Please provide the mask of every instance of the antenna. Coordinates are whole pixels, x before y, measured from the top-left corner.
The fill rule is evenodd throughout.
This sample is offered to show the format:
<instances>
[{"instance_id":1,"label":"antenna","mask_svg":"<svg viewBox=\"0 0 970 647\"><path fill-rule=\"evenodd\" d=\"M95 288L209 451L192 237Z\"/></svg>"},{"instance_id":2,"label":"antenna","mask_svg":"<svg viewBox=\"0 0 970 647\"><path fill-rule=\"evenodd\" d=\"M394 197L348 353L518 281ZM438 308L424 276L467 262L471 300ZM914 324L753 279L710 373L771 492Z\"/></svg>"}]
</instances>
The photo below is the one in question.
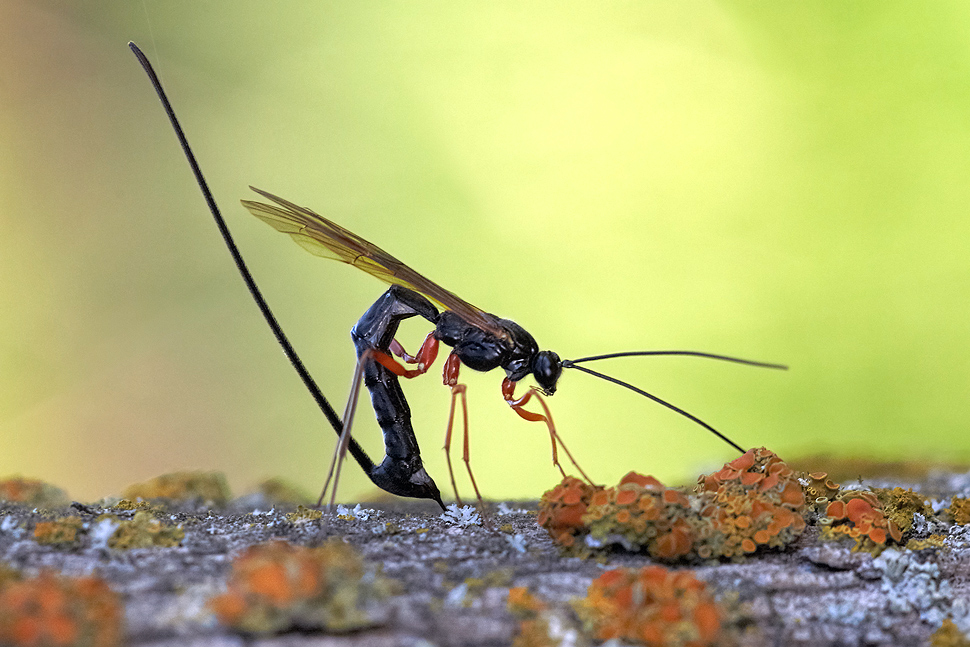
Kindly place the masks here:
<instances>
[{"instance_id":1,"label":"antenna","mask_svg":"<svg viewBox=\"0 0 970 647\"><path fill-rule=\"evenodd\" d=\"M788 370L786 365L754 361L728 356L696 351L674 350L670 351L628 351L587 357L574 360L562 360L562 367L575 369L629 389L662 405L689 419L703 427L743 454L746 450L704 421L690 413L658 397L626 382L579 365L579 363L624 357L641 356L660 356L667 355L692 356L732 362L756 367Z\"/></svg>"}]
</instances>

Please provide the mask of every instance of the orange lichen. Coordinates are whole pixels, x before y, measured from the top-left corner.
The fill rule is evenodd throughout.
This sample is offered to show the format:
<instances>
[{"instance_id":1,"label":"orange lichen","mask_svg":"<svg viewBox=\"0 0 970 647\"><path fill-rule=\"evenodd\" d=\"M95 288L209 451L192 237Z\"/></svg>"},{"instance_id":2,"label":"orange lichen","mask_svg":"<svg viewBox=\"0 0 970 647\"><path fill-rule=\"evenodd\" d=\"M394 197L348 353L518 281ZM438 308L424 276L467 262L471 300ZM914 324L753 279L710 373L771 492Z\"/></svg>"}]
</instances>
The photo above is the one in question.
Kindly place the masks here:
<instances>
[{"instance_id":1,"label":"orange lichen","mask_svg":"<svg viewBox=\"0 0 970 647\"><path fill-rule=\"evenodd\" d=\"M555 541L566 547L573 546L577 538L588 534L585 544L591 548L619 544L632 551L644 550L656 559L674 561L696 556L705 559L726 557L739 558L765 547L781 548L795 540L805 529L805 495L795 472L775 454L763 447L748 451L713 474L700 476L692 496L665 486L653 477L630 472L613 489L592 488L577 479L566 479L555 489L545 494L541 506L540 523L547 528Z\"/></svg>"},{"instance_id":2,"label":"orange lichen","mask_svg":"<svg viewBox=\"0 0 970 647\"><path fill-rule=\"evenodd\" d=\"M528 618L533 617L540 612L546 609L546 604L541 600L529 592L527 587L513 587L509 589L507 604L508 611L517 617L524 618Z\"/></svg>"},{"instance_id":3,"label":"orange lichen","mask_svg":"<svg viewBox=\"0 0 970 647\"><path fill-rule=\"evenodd\" d=\"M72 578L58 576L46 571L34 578L8 582L0 587L0 644L21 647L56 646L112 647L121 643L123 614L119 598L102 579L94 577Z\"/></svg>"},{"instance_id":4,"label":"orange lichen","mask_svg":"<svg viewBox=\"0 0 970 647\"><path fill-rule=\"evenodd\" d=\"M124 499L167 499L177 501L200 501L207 504L224 505L232 496L225 475L217 472L176 472L162 475L143 483L133 484L124 490Z\"/></svg>"},{"instance_id":5,"label":"orange lichen","mask_svg":"<svg viewBox=\"0 0 970 647\"><path fill-rule=\"evenodd\" d=\"M538 524L547 530L556 542L567 549L574 545L576 537L585 532L583 517L591 500L602 495L602 488L592 486L582 480L572 477L565 477L559 485L543 494L539 506Z\"/></svg>"},{"instance_id":6,"label":"orange lichen","mask_svg":"<svg viewBox=\"0 0 970 647\"><path fill-rule=\"evenodd\" d=\"M825 504L835 497L840 488L839 484L830 479L826 472L814 472L806 474L809 484L803 487L808 504Z\"/></svg>"},{"instance_id":7,"label":"orange lichen","mask_svg":"<svg viewBox=\"0 0 970 647\"><path fill-rule=\"evenodd\" d=\"M0 500L23 504L29 506L45 508L56 508L67 504L68 500L67 494L59 488L36 479L29 479L21 477L12 477L0 480Z\"/></svg>"},{"instance_id":8,"label":"orange lichen","mask_svg":"<svg viewBox=\"0 0 970 647\"><path fill-rule=\"evenodd\" d=\"M507 605L508 611L519 620L519 625L511 647L553 647L560 644L560 641L550 638L548 619L544 615L548 607L543 601L530 593L526 587L514 587L509 590Z\"/></svg>"},{"instance_id":9,"label":"orange lichen","mask_svg":"<svg viewBox=\"0 0 970 647\"><path fill-rule=\"evenodd\" d=\"M861 550L877 554L885 548L889 537L898 543L902 538L902 532L894 521L886 518L879 500L874 493L862 491L851 491L844 494L842 498L831 502L826 509L827 522L822 534L823 538L835 539L840 535L848 536L855 540L856 544L853 550Z\"/></svg>"},{"instance_id":10,"label":"orange lichen","mask_svg":"<svg viewBox=\"0 0 970 647\"><path fill-rule=\"evenodd\" d=\"M59 546L67 546L74 545L79 541L78 533L82 530L83 522L79 517L70 516L55 520L38 522L35 526L33 536L35 541L41 544Z\"/></svg>"},{"instance_id":11,"label":"orange lichen","mask_svg":"<svg viewBox=\"0 0 970 647\"><path fill-rule=\"evenodd\" d=\"M597 640L617 640L644 645L672 647L714 645L720 636L724 613L708 591L705 584L688 571L673 571L654 565L636 569L619 569L608 571L592 582L585 598L577 601L574 607L587 628Z\"/></svg>"},{"instance_id":12,"label":"orange lichen","mask_svg":"<svg viewBox=\"0 0 970 647\"><path fill-rule=\"evenodd\" d=\"M667 488L655 478L630 472L620 482L618 486L596 492L583 518L591 536L601 541L613 536L621 537L628 545L645 549L655 559L673 561L690 554L694 543L695 531L691 519L696 516L691 512L689 499L681 492Z\"/></svg>"},{"instance_id":13,"label":"orange lichen","mask_svg":"<svg viewBox=\"0 0 970 647\"><path fill-rule=\"evenodd\" d=\"M789 544L804 531L805 496L794 471L774 453L762 447L749 450L714 474L700 476L695 491L699 499L700 514L704 522L699 528L697 551L701 557L737 557L754 552L763 546L779 548Z\"/></svg>"},{"instance_id":14,"label":"orange lichen","mask_svg":"<svg viewBox=\"0 0 970 647\"><path fill-rule=\"evenodd\" d=\"M324 629L344 631L360 628L371 623L362 606L369 598L385 595L388 583L378 576L363 583L364 566L360 556L352 547L338 540L333 540L315 548L300 547L280 540L252 546L234 560L227 593L211 599L210 606L222 623L244 632L265 634L296 629Z\"/></svg>"}]
</instances>

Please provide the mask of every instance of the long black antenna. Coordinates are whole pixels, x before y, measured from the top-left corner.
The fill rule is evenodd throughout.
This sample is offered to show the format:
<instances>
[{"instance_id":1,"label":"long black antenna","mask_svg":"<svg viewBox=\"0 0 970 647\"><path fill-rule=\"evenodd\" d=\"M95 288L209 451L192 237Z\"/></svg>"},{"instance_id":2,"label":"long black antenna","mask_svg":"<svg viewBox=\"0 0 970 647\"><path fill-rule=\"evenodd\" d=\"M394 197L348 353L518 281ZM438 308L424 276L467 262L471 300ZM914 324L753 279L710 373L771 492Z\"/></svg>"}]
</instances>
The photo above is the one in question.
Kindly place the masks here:
<instances>
[{"instance_id":1,"label":"long black antenna","mask_svg":"<svg viewBox=\"0 0 970 647\"><path fill-rule=\"evenodd\" d=\"M260 310L287 358L338 436L341 436L343 426L340 418L325 397L311 376L283 331L257 286L242 257L232 237L193 153L159 79L147 58L134 42L129 42L129 46L149 77L170 121L197 182L226 245L250 293ZM348 447L351 454L369 477L374 468L374 463L359 444L351 437Z\"/></svg>"},{"instance_id":2,"label":"long black antenna","mask_svg":"<svg viewBox=\"0 0 970 647\"><path fill-rule=\"evenodd\" d=\"M639 388L625 382L582 366L577 366L575 362L582 362L613 357L624 357L632 355L697 355L714 359L720 359L758 366L766 366L772 368L788 368L779 364L765 364L761 362L751 362L734 358L691 351L634 351L630 353L619 353L594 357L589 357L579 360L563 360L562 368L572 368L627 388L664 406L695 422L743 454L745 450L738 444L693 414L686 411Z\"/></svg>"},{"instance_id":3,"label":"long black antenna","mask_svg":"<svg viewBox=\"0 0 970 647\"><path fill-rule=\"evenodd\" d=\"M662 356L666 355L691 356L726 361L764 368L787 370L788 366L780 364L748 360L735 357L696 351L678 350L661 350L657 351L631 351L612 353L564 361L563 367L575 367L576 364L585 362L625 357L642 356Z\"/></svg>"}]
</instances>

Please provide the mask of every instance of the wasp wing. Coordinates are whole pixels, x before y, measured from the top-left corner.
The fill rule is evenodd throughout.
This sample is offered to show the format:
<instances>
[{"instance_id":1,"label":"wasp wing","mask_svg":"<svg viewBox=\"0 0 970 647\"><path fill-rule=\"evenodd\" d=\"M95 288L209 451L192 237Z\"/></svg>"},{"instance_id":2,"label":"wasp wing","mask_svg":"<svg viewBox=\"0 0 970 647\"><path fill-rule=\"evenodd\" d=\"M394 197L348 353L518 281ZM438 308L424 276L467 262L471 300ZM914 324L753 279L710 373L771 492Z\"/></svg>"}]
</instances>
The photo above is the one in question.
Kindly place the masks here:
<instances>
[{"instance_id":1,"label":"wasp wing","mask_svg":"<svg viewBox=\"0 0 970 647\"><path fill-rule=\"evenodd\" d=\"M358 268L390 284L397 284L420 293L444 309L451 310L469 323L504 339L507 333L496 325L492 317L409 267L385 251L343 227L312 211L254 187L250 188L276 205L246 200L240 201L252 214L278 231L288 234L303 248L315 255L340 261Z\"/></svg>"}]
</instances>

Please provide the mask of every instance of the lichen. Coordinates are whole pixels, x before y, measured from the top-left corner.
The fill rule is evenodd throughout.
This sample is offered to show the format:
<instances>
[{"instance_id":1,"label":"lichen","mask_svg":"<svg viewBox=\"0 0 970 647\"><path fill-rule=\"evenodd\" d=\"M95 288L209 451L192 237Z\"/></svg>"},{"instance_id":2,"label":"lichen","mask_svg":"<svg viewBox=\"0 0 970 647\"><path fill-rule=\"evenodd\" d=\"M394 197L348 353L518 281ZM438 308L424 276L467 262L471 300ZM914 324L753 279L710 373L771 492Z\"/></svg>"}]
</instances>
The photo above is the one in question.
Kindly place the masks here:
<instances>
[{"instance_id":1,"label":"lichen","mask_svg":"<svg viewBox=\"0 0 970 647\"><path fill-rule=\"evenodd\" d=\"M882 506L883 512L887 520L895 524L902 534L908 534L914 525L914 515L918 514L923 515L932 514L932 509L928 504L926 498L912 490L899 487L891 488L874 488L873 490Z\"/></svg>"},{"instance_id":2,"label":"lichen","mask_svg":"<svg viewBox=\"0 0 970 647\"><path fill-rule=\"evenodd\" d=\"M511 647L556 647L585 645L586 642L575 625L575 621L566 617L541 599L530 593L526 587L514 587L509 589L507 604L508 611L519 622Z\"/></svg>"},{"instance_id":3,"label":"lichen","mask_svg":"<svg viewBox=\"0 0 970 647\"><path fill-rule=\"evenodd\" d=\"M840 486L830 478L826 472L817 471L806 474L803 486L807 504L810 505L824 505L834 498L839 491Z\"/></svg>"},{"instance_id":4,"label":"lichen","mask_svg":"<svg viewBox=\"0 0 970 647\"><path fill-rule=\"evenodd\" d=\"M80 517L70 516L48 521L37 522L34 528L33 537L37 543L62 548L73 547L79 545L84 524Z\"/></svg>"},{"instance_id":5,"label":"lichen","mask_svg":"<svg viewBox=\"0 0 970 647\"><path fill-rule=\"evenodd\" d=\"M624 476L616 487L600 490L594 493L582 520L592 539L602 543L618 541L631 550L644 550L657 560L675 561L689 554L694 546L698 516L691 509L689 500L681 491L666 487L655 478L631 472Z\"/></svg>"},{"instance_id":6,"label":"lichen","mask_svg":"<svg viewBox=\"0 0 970 647\"><path fill-rule=\"evenodd\" d=\"M295 524L306 523L322 519L323 514L321 510L307 508L300 504L295 511L286 515L287 520Z\"/></svg>"},{"instance_id":7,"label":"lichen","mask_svg":"<svg viewBox=\"0 0 970 647\"><path fill-rule=\"evenodd\" d=\"M848 491L841 494L839 498L829 503L826 509L822 532L820 536L824 539L834 540L843 537L851 537L855 542L853 551L863 551L878 555L886 548L889 540L899 543L902 539L902 532L894 520L888 519L884 513L881 502L874 493L866 491Z\"/></svg>"},{"instance_id":8,"label":"lichen","mask_svg":"<svg viewBox=\"0 0 970 647\"><path fill-rule=\"evenodd\" d=\"M21 504L26 506L50 509L61 507L67 504L69 499L65 491L55 486L36 479L30 479L17 476L0 480L0 500Z\"/></svg>"},{"instance_id":9,"label":"lichen","mask_svg":"<svg viewBox=\"0 0 970 647\"><path fill-rule=\"evenodd\" d=\"M940 626L930 637L930 647L970 647L970 640L964 635L953 621L949 619L944 619Z\"/></svg>"},{"instance_id":10,"label":"lichen","mask_svg":"<svg viewBox=\"0 0 970 647\"><path fill-rule=\"evenodd\" d=\"M916 612L923 621L936 625L950 614L952 597L950 583L941 576L939 567L935 563L918 561L912 553L891 548L882 552L880 556L873 560L872 566L881 573L881 590L886 596L886 610L891 614L901 615Z\"/></svg>"},{"instance_id":11,"label":"lichen","mask_svg":"<svg viewBox=\"0 0 970 647\"><path fill-rule=\"evenodd\" d=\"M390 583L376 574L367 572L360 556L353 548L339 540L332 540L318 547L310 548L279 541L251 546L233 561L227 592L210 600L210 606L222 624L246 633L268 634L294 630L326 630L340 632L363 628L374 623L364 606L367 602L388 595Z\"/></svg>"},{"instance_id":12,"label":"lichen","mask_svg":"<svg viewBox=\"0 0 970 647\"><path fill-rule=\"evenodd\" d=\"M161 475L146 482L130 485L124 492L124 498L134 500L140 498L145 500L164 499L179 502L196 501L209 505L223 506L232 496L224 474L216 472L185 471Z\"/></svg>"},{"instance_id":13,"label":"lichen","mask_svg":"<svg viewBox=\"0 0 970 647\"><path fill-rule=\"evenodd\" d=\"M117 527L107 541L107 547L118 550L125 550L137 548L170 547L179 546L186 535L181 527L166 525L154 518L151 513L144 511L138 511L131 520L117 522ZM101 516L98 521L111 518L108 516Z\"/></svg>"},{"instance_id":14,"label":"lichen","mask_svg":"<svg viewBox=\"0 0 970 647\"><path fill-rule=\"evenodd\" d=\"M575 477L565 477L559 485L543 494L539 506L538 524L549 532L555 542L566 549L575 545L576 538L586 533L583 517L595 492L602 490L602 487L595 487Z\"/></svg>"},{"instance_id":15,"label":"lichen","mask_svg":"<svg viewBox=\"0 0 970 647\"><path fill-rule=\"evenodd\" d=\"M952 497L950 506L946 508L946 512L955 523L962 525L970 524L970 498L966 498Z\"/></svg>"},{"instance_id":16,"label":"lichen","mask_svg":"<svg viewBox=\"0 0 970 647\"><path fill-rule=\"evenodd\" d=\"M721 635L724 612L708 591L705 583L697 579L691 571L673 571L656 565L635 569L617 569L608 571L593 581L585 598L575 601L574 606L586 629L597 640L617 640L644 645L669 647L714 645Z\"/></svg>"},{"instance_id":17,"label":"lichen","mask_svg":"<svg viewBox=\"0 0 970 647\"><path fill-rule=\"evenodd\" d=\"M727 464L719 471L699 478L695 491L698 495L701 516L707 521L700 534L697 551L701 557L715 556L733 558L752 553L761 548L781 548L791 543L804 531L805 496L796 474L783 460L766 448L754 448Z\"/></svg>"},{"instance_id":18,"label":"lichen","mask_svg":"<svg viewBox=\"0 0 970 647\"><path fill-rule=\"evenodd\" d=\"M802 488L793 469L766 448L757 448L726 464L716 473L700 476L692 494L666 487L653 477L630 472L614 487L606 489L592 487L574 478L567 478L541 498L539 521L550 533L555 541L575 554L584 554L579 546L588 551L618 544L627 550L648 552L654 559L669 561L688 559L740 558L761 548L782 548L796 539L805 529L805 500ZM585 537L583 544L576 544L580 537Z\"/></svg>"},{"instance_id":19,"label":"lichen","mask_svg":"<svg viewBox=\"0 0 970 647\"><path fill-rule=\"evenodd\" d=\"M123 629L123 611L119 596L112 591L104 581L96 577L75 578L58 576L48 571L44 571L36 577L0 583L0 644L18 647L52 646L67 647L113 647L121 644Z\"/></svg>"}]
</instances>

